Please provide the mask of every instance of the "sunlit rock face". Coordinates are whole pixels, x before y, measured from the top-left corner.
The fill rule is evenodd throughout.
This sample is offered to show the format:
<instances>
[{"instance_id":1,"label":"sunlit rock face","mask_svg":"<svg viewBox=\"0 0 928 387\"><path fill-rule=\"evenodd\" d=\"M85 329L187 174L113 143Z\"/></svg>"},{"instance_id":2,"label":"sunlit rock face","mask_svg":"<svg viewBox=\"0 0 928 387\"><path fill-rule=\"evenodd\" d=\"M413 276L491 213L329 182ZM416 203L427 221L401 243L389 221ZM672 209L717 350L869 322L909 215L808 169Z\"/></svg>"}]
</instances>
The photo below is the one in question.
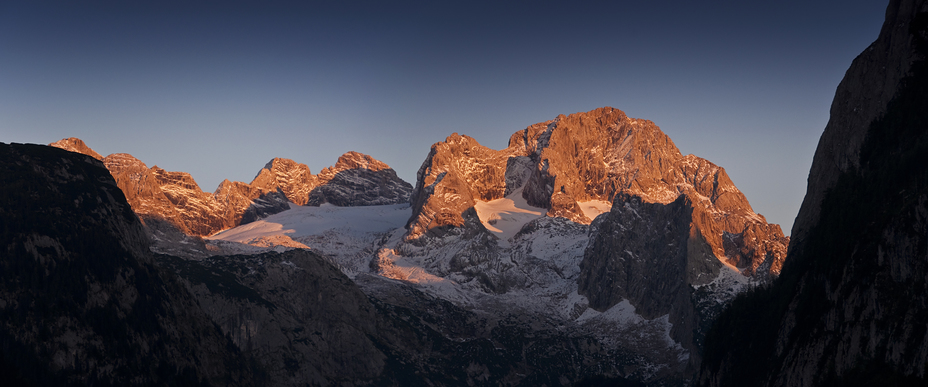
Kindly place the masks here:
<instances>
[{"instance_id":1,"label":"sunlit rock face","mask_svg":"<svg viewBox=\"0 0 928 387\"><path fill-rule=\"evenodd\" d=\"M253 374L245 358L207 316L175 276L155 267L147 234L111 175L96 158L38 145L0 144L0 252L0 342L0 361L5 385L254 385ZM147 169L133 169L132 160L120 157L127 169L139 172L136 189L144 191L153 177L144 173Z\"/></svg>"},{"instance_id":2,"label":"sunlit rock face","mask_svg":"<svg viewBox=\"0 0 928 387\"><path fill-rule=\"evenodd\" d=\"M828 123L818 145L809 176L809 187L793 229L793 237L782 273L772 287L761 289L734 301L706 338L705 358L697 384L707 386L927 385L928 357L928 281L928 130L928 0L894 0L889 3L880 36L854 60L837 90ZM756 354L764 354L764 361L757 361Z\"/></svg>"},{"instance_id":3,"label":"sunlit rock face","mask_svg":"<svg viewBox=\"0 0 928 387\"><path fill-rule=\"evenodd\" d=\"M261 169L250 185L265 191L272 191L279 188L287 198L290 201L298 205L306 205L311 190L317 186L317 181L316 177L312 175L308 166L289 159L279 158L274 158Z\"/></svg>"},{"instance_id":4,"label":"sunlit rock face","mask_svg":"<svg viewBox=\"0 0 928 387\"><path fill-rule=\"evenodd\" d=\"M763 217L755 213L742 193L736 188L722 168L694 155L682 155L670 139L651 121L629 118L620 110L606 107L588 112L557 116L555 120L533 125L512 135L507 148L499 151L484 147L471 138L455 134L434 145L418 173L418 182L412 198L413 214L406 239L411 242L423 236L445 234L449 229L463 226L468 209L478 202L494 201L518 191L529 206L546 209L547 216L562 217L578 223L588 224L592 221L580 204L593 201L611 202L616 193L634 194L646 202L668 204L684 194L690 201L694 211L693 222L709 244L715 256L747 274L778 274L788 242L778 225L768 224Z\"/></svg>"},{"instance_id":5,"label":"sunlit rock face","mask_svg":"<svg viewBox=\"0 0 928 387\"><path fill-rule=\"evenodd\" d=\"M112 154L103 159L104 163L122 189L134 211L145 221L149 219L168 222L187 235L204 236L245 223L255 220L263 216L289 209L288 203L283 194L276 191L265 192L243 183L224 181L214 194L203 192L189 174L181 172L169 172L157 167L148 168L144 163L128 154Z\"/></svg>"},{"instance_id":6,"label":"sunlit rock face","mask_svg":"<svg viewBox=\"0 0 928 387\"><path fill-rule=\"evenodd\" d=\"M102 156L90 148L80 139L71 137L49 144L51 146L67 150L72 152L84 154L92 157L98 160L103 160L103 156Z\"/></svg>"}]
</instances>

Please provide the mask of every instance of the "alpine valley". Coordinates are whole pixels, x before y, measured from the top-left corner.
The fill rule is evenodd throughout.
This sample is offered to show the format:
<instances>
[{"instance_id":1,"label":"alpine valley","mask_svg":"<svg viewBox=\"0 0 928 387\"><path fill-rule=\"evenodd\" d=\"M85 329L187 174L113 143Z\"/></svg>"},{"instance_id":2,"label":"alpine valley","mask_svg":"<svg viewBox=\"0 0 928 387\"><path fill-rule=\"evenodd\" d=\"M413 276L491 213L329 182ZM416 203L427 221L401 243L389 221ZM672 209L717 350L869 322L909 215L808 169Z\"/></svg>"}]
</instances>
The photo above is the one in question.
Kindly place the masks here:
<instances>
[{"instance_id":1,"label":"alpine valley","mask_svg":"<svg viewBox=\"0 0 928 387\"><path fill-rule=\"evenodd\" d=\"M755 211L719 165L681 151L654 123L609 107L557 117L513 133L505 150L490 149L457 132L428 149L414 185L400 179L391 167L367 155L349 151L315 175L297 160L270 159L250 183L223 181L213 192L204 192L189 174L149 166L129 154L100 155L77 137L43 145L0 144L0 371L12 385L157 385L390 386L479 385L544 386L825 385L882 382L921 385L928 362L926 187L928 165L925 161L928 0L892 0L879 38L853 64L839 89L809 177L809 190L790 238Z\"/></svg>"}]
</instances>

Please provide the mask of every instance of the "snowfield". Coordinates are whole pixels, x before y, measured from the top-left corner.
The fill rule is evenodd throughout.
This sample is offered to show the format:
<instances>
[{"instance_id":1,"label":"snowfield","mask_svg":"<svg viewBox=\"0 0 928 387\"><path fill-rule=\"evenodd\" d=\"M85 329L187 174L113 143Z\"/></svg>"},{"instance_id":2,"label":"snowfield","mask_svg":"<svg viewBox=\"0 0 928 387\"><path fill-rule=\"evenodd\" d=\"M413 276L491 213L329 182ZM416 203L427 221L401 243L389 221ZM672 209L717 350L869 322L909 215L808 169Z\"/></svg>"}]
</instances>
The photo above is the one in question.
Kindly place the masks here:
<instances>
[{"instance_id":1,"label":"snowfield","mask_svg":"<svg viewBox=\"0 0 928 387\"><path fill-rule=\"evenodd\" d=\"M411 215L411 210L408 204L355 207L338 207L327 203L318 207L300 206L290 203L291 209L260 220L218 233L207 238L211 240L219 240L243 243L263 237L272 237L278 235L286 235L295 240L301 237L324 234L328 231L338 231L358 236L385 233L394 229L403 227Z\"/></svg>"},{"instance_id":2,"label":"snowfield","mask_svg":"<svg viewBox=\"0 0 928 387\"><path fill-rule=\"evenodd\" d=\"M522 196L522 187L506 197L487 202L478 201L474 207L483 225L491 232L499 238L499 247L510 247L510 239L521 230L524 225L533 220L544 216L547 210L543 208L531 207Z\"/></svg>"}]
</instances>

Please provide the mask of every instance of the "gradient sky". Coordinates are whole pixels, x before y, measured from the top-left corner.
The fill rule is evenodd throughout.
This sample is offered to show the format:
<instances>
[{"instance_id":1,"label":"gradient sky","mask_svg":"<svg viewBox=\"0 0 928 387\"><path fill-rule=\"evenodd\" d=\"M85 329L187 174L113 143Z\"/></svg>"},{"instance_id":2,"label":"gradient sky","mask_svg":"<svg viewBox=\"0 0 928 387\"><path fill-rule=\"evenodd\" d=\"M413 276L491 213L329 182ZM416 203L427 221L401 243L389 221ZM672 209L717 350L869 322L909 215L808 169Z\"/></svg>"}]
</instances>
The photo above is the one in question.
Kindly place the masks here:
<instances>
[{"instance_id":1,"label":"gradient sky","mask_svg":"<svg viewBox=\"0 0 928 387\"><path fill-rule=\"evenodd\" d=\"M834 91L853 59L878 36L887 1L688 1L577 1L569 3L516 1L320 2L118 1L0 2L0 142L49 143L67 137L79 137L101 154L130 153L150 166L191 173L203 190L212 192L223 179L249 182L272 157L285 157L308 165L313 173L334 164L340 154L352 150L369 154L391 166L411 184L431 145L458 131L493 149L504 149L512 132L558 116L610 105L633 117L653 120L685 154L691 153L723 166L754 207L788 234L803 197L813 152L827 120Z\"/></svg>"}]
</instances>

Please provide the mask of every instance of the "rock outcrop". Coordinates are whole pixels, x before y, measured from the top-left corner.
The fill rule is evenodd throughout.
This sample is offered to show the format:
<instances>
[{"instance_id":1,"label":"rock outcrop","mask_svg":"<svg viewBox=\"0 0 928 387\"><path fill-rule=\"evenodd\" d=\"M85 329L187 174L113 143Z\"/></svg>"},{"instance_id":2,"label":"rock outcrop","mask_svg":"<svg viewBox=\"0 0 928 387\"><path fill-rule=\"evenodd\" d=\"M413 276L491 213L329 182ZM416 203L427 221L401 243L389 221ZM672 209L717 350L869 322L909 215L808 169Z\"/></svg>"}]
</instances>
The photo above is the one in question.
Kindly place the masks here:
<instances>
[{"instance_id":1,"label":"rock outcrop","mask_svg":"<svg viewBox=\"0 0 928 387\"><path fill-rule=\"evenodd\" d=\"M602 108L590 112L559 116L554 120L533 125L512 135L507 148L499 151L484 147L470 137L454 134L445 141L434 145L418 173L418 183L412 197L413 214L408 224L407 241L414 241L424 236L439 236L465 223L468 210L478 201L491 201L519 192L529 205L547 209L547 215L566 218L579 223L592 222L578 204L595 200L611 202L617 193L636 195L646 202L668 204L684 194L693 205L693 221L719 260L739 268L746 274L776 275L780 269L788 240L777 225L768 224L764 218L754 212L744 195L736 188L722 168L693 155L683 156L670 139L651 121L629 118L621 110Z\"/></svg>"},{"instance_id":2,"label":"rock outcrop","mask_svg":"<svg viewBox=\"0 0 928 387\"><path fill-rule=\"evenodd\" d=\"M411 285L368 275L359 276L354 283L323 258L311 250L292 250L283 253L214 257L201 260L188 260L167 256L157 256L160 264L178 273L203 308L239 348L256 359L267 372L267 384L282 386L314 384L321 385L489 385L502 384L518 386L567 385L605 373L611 374L614 381L632 383L654 373L649 363L659 359L676 357L675 353L660 351L627 351L606 344L606 339L580 329L564 334L565 327L548 320L546 316L512 313L503 318L466 309L445 300L427 295ZM667 382L681 382L677 379L661 379ZM358 285L366 289L367 295L361 292Z\"/></svg>"},{"instance_id":3,"label":"rock outcrop","mask_svg":"<svg viewBox=\"0 0 928 387\"><path fill-rule=\"evenodd\" d=\"M247 385L256 383L248 361L199 308L196 301L175 276L155 266L145 232L110 173L94 158L39 145L0 144L0 250L3 258L0 262L0 364L5 385Z\"/></svg>"},{"instance_id":4,"label":"rock outcrop","mask_svg":"<svg viewBox=\"0 0 928 387\"><path fill-rule=\"evenodd\" d=\"M807 193L793 229L793 240L781 275L771 287L759 289L735 300L707 335L704 361L697 384L707 386L744 385L766 386L869 385L903 385L922 386L928 384L928 334L926 328L928 313L928 130L928 0L892 0L887 8L886 20L877 40L855 59L838 88L827 125L814 156Z\"/></svg>"},{"instance_id":5,"label":"rock outcrop","mask_svg":"<svg viewBox=\"0 0 928 387\"><path fill-rule=\"evenodd\" d=\"M666 314L672 326L671 337L690 351L692 368L698 364L702 336L711 318L731 297L724 297L724 293L713 292L713 303L700 302L698 289L719 280L721 270L727 270L714 254L712 247L703 236L694 218L695 206L684 194L669 204L645 202L641 197L618 193L610 213L596 218L592 226L590 243L585 250L578 281L578 292L587 297L591 308L604 311L624 300L635 306L636 313L647 319L655 319Z\"/></svg>"}]
</instances>

